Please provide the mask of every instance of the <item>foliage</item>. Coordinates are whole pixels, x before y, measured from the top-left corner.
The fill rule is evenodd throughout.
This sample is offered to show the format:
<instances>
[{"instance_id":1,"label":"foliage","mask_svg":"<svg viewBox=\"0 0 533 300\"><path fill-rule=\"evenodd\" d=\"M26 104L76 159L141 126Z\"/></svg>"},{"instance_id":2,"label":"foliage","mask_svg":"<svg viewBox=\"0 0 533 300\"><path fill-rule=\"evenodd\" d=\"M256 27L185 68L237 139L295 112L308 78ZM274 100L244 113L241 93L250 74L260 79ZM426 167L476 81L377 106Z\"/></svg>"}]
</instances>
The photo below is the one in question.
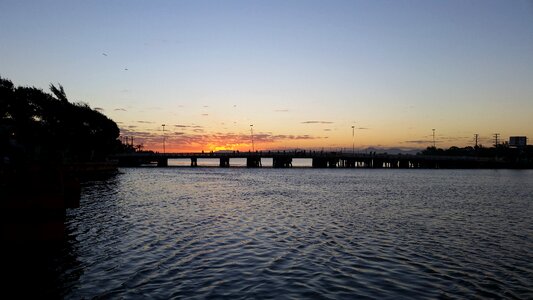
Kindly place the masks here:
<instances>
[{"instance_id":1,"label":"foliage","mask_svg":"<svg viewBox=\"0 0 533 300\"><path fill-rule=\"evenodd\" d=\"M116 123L101 113L84 104L69 102L62 86L49 85L52 95L34 87L15 87L11 81L0 77L0 158L5 160L55 162L80 162L104 160L108 155L120 150L122 144L118 141L119 129Z\"/></svg>"},{"instance_id":2,"label":"foliage","mask_svg":"<svg viewBox=\"0 0 533 300\"><path fill-rule=\"evenodd\" d=\"M522 161L533 162L533 146L528 146L520 148L510 147L508 143L503 143L489 148L481 146L460 148L453 146L448 149L444 149L433 147L427 147L426 149L419 153L419 155L446 156L454 156L477 157L500 158L507 161Z\"/></svg>"}]
</instances>

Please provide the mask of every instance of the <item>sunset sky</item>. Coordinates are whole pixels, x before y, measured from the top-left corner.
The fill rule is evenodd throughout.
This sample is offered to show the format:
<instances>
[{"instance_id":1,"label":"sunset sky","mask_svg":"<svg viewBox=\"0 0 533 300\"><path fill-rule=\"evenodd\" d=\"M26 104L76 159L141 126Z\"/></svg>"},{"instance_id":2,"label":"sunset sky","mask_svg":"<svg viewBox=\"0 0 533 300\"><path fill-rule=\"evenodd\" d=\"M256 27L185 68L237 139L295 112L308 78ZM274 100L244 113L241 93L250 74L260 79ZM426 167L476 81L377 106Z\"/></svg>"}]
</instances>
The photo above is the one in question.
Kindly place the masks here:
<instances>
[{"instance_id":1,"label":"sunset sky","mask_svg":"<svg viewBox=\"0 0 533 300\"><path fill-rule=\"evenodd\" d=\"M432 144L433 128L437 147L473 145L474 134L480 134L480 143L490 146L495 132L504 140L513 135L533 136L533 1L427 1L252 1L38 1L0 0L0 76L10 79L17 85L34 86L47 90L50 83L63 85L71 101L88 103L118 123L122 136L134 137L135 144L143 143L146 149L162 151L163 124L165 124L166 151L207 151L225 149L251 150L251 123L253 127L255 149L320 148L328 149L351 148L354 141L357 149L372 147L424 148Z\"/></svg>"}]
</instances>

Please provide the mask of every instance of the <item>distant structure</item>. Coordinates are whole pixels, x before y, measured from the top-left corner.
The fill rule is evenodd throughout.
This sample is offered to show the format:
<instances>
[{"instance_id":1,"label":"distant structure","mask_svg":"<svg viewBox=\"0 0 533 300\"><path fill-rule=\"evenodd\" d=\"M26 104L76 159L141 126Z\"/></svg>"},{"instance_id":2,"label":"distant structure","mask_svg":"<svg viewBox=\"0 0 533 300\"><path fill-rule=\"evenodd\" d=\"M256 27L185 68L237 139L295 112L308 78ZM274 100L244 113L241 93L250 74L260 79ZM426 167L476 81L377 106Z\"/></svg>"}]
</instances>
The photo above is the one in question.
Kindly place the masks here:
<instances>
[{"instance_id":1,"label":"distant structure","mask_svg":"<svg viewBox=\"0 0 533 300\"><path fill-rule=\"evenodd\" d=\"M495 133L494 135L493 133L494 141L494 145L496 148L499 144L499 138L500 134L499 133Z\"/></svg>"},{"instance_id":2,"label":"distant structure","mask_svg":"<svg viewBox=\"0 0 533 300\"><path fill-rule=\"evenodd\" d=\"M514 147L520 148L528 146L527 145L527 137L525 136L511 136L509 139L509 146Z\"/></svg>"}]
</instances>

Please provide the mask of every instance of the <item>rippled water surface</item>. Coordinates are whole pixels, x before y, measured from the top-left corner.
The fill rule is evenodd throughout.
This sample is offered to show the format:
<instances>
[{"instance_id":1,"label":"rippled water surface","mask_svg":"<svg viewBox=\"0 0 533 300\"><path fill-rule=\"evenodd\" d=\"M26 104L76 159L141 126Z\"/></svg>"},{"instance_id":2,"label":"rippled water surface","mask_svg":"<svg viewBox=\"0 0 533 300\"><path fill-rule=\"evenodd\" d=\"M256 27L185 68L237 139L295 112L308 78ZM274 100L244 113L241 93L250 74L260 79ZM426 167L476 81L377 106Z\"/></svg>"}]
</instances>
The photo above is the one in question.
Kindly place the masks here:
<instances>
[{"instance_id":1,"label":"rippled water surface","mask_svg":"<svg viewBox=\"0 0 533 300\"><path fill-rule=\"evenodd\" d=\"M533 298L533 172L509 170L414 170L318 169L175 168L121 168L121 173L108 179L84 184L81 208L68 211L69 249L70 261L63 267L62 294L67 298L209 298L373 298Z\"/></svg>"}]
</instances>

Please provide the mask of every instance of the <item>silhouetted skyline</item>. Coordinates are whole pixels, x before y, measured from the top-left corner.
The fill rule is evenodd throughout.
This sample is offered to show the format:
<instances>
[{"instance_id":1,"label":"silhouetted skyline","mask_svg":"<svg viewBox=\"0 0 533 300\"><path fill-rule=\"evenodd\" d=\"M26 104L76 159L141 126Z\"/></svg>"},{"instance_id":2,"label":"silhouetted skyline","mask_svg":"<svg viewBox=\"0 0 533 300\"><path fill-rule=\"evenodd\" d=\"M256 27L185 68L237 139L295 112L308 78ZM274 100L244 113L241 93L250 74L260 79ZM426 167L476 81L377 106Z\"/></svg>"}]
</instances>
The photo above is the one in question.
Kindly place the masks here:
<instances>
[{"instance_id":1,"label":"silhouetted skyline","mask_svg":"<svg viewBox=\"0 0 533 300\"><path fill-rule=\"evenodd\" d=\"M162 151L162 124L166 124L165 139L167 151L205 151L226 149L247 150L252 148L249 124L253 124L255 149L298 148L352 148L352 125L355 129L355 148L378 147L422 148L433 145L433 128L437 147L474 145L474 134L479 134L479 143L490 147L495 132L505 141L510 136L533 136L530 120L533 106L533 5L527 1L289 1L250 2L172 1L84 2L58 1L53 3L4 1L0 4L1 76L11 79L15 85L27 85L45 89L52 83L65 85L70 100L86 102L118 123L122 136L134 137L136 143L143 143L146 149Z\"/></svg>"}]
</instances>

